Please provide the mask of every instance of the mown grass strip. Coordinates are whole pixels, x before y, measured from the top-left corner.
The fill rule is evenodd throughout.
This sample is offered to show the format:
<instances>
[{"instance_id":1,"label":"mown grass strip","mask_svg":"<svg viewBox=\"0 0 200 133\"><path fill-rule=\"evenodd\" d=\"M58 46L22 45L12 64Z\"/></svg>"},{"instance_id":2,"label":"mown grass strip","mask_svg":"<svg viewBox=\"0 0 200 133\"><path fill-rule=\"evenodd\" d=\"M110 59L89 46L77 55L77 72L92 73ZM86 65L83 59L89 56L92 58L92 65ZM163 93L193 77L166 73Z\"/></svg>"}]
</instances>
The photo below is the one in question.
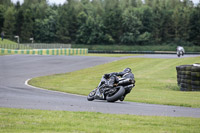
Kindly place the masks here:
<instances>
[{"instance_id":1,"label":"mown grass strip","mask_svg":"<svg viewBox=\"0 0 200 133\"><path fill-rule=\"evenodd\" d=\"M107 44L95 45L96 44L92 45L77 44L73 44L72 47L73 48L88 48L89 50L106 51L176 51L177 45L175 44L169 45L171 44L159 45L152 45L154 44L150 45L116 45L118 44L105 45ZM185 51L188 52L199 52L200 50L200 46L194 45L187 45L189 46L184 46Z\"/></svg>"},{"instance_id":2,"label":"mown grass strip","mask_svg":"<svg viewBox=\"0 0 200 133\"><path fill-rule=\"evenodd\" d=\"M160 59L138 58L130 58L117 61L78 71L69 73L52 75L50 76L46 76L35 78L29 81L29 84L39 87L44 88L51 90L54 90L83 95L88 95L90 91L94 89L98 84L103 74L113 72L117 72L122 71L125 67L130 67L135 75L136 83L135 87L130 94L128 94L125 100L130 101L148 103L156 104L173 105L179 106L194 107L200 107L200 92L185 92L179 91L177 84L177 79L176 66L180 65L191 64L196 63L200 61L200 57L196 57L192 58L187 58L165 59Z\"/></svg>"},{"instance_id":3,"label":"mown grass strip","mask_svg":"<svg viewBox=\"0 0 200 133\"><path fill-rule=\"evenodd\" d=\"M151 116L141 116L112 114L108 114L89 112L80 112L58 111L32 110L24 109L18 109L0 108L0 115L1 113L0 122L0 132L13 132L17 133L26 132L26 133L33 132L57 132L62 133L66 132L70 133L72 132L91 133L95 132L96 133L146 133L166 133L170 132L183 133L200 133L200 119L198 118L171 117Z\"/></svg>"},{"instance_id":4,"label":"mown grass strip","mask_svg":"<svg viewBox=\"0 0 200 133\"><path fill-rule=\"evenodd\" d=\"M0 40L0 45L4 45L8 44L9 45L13 44L17 45L17 43L13 41L6 39L2 40L4 41Z\"/></svg>"},{"instance_id":5,"label":"mown grass strip","mask_svg":"<svg viewBox=\"0 0 200 133\"><path fill-rule=\"evenodd\" d=\"M100 54L90 53L85 55L88 56L94 56L107 57L119 57L132 56L137 56L142 54L102 54L104 53Z\"/></svg>"}]
</instances>

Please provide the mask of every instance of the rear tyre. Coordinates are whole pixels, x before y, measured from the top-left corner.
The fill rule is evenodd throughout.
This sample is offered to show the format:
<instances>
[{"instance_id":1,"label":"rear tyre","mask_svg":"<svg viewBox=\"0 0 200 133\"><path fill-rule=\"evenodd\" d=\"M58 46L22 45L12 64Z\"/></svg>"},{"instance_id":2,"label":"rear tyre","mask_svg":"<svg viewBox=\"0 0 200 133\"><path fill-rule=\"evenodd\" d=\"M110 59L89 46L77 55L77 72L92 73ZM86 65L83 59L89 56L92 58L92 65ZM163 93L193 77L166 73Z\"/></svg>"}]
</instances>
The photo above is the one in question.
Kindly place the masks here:
<instances>
[{"instance_id":1,"label":"rear tyre","mask_svg":"<svg viewBox=\"0 0 200 133\"><path fill-rule=\"evenodd\" d=\"M106 100L109 102L114 102L118 100L124 95L125 91L125 89L121 86L117 92L113 95L108 95L106 96Z\"/></svg>"}]
</instances>

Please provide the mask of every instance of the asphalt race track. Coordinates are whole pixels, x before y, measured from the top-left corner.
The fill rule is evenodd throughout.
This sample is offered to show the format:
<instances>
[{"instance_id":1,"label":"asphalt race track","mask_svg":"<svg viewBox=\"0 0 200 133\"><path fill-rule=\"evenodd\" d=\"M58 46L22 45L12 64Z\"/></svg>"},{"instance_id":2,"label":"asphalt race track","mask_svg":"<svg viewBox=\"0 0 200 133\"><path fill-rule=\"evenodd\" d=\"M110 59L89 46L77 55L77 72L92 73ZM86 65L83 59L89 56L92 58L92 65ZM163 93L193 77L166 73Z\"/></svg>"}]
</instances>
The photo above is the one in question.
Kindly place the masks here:
<instances>
[{"instance_id":1,"label":"asphalt race track","mask_svg":"<svg viewBox=\"0 0 200 133\"><path fill-rule=\"evenodd\" d=\"M96 100L91 102L87 101L86 96L81 96L59 92L51 91L32 87L25 84L26 81L31 78L40 76L49 75L57 73L63 73L70 72L106 63L113 61L122 59L128 57L103 57L81 56L52 56L30 55L10 55L6 56L0 56L0 107L33 109L52 110L80 111L99 112L105 113L122 114L145 115L162 116L185 117L196 117L200 118L200 108L194 108L173 106L159 105L139 103L129 102L120 102L110 103L103 101ZM133 58L143 57L148 58L177 58L177 55L142 55L140 56L134 56ZM198 55L186 55L183 57L193 57Z\"/></svg>"}]
</instances>

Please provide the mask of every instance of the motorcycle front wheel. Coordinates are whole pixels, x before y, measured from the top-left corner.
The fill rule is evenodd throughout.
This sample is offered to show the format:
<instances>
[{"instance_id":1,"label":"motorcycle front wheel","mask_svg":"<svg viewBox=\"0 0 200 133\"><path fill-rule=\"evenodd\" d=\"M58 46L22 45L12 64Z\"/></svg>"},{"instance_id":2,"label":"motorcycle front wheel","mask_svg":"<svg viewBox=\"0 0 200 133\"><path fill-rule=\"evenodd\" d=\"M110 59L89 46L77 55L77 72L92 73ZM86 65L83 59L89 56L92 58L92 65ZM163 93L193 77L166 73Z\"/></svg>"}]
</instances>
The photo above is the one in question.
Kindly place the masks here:
<instances>
[{"instance_id":1,"label":"motorcycle front wheel","mask_svg":"<svg viewBox=\"0 0 200 133\"><path fill-rule=\"evenodd\" d=\"M117 90L119 91L115 91L117 92L111 95L108 94L106 97L106 100L109 102L114 102L118 100L124 95L125 91L125 90L121 85L120 88Z\"/></svg>"},{"instance_id":2,"label":"motorcycle front wheel","mask_svg":"<svg viewBox=\"0 0 200 133\"><path fill-rule=\"evenodd\" d=\"M87 97L88 102L89 101L93 101L94 99L94 95L95 97L96 91L94 89L92 92L91 91Z\"/></svg>"}]
</instances>

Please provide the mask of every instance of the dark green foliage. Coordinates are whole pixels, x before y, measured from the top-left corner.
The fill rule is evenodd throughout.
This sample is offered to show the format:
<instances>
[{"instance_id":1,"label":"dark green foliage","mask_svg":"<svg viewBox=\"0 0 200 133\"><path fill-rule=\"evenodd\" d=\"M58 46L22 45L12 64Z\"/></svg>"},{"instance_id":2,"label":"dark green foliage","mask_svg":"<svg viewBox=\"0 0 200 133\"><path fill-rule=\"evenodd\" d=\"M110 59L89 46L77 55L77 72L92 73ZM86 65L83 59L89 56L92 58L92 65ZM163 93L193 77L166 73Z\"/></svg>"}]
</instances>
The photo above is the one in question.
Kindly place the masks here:
<instances>
[{"instance_id":1,"label":"dark green foliage","mask_svg":"<svg viewBox=\"0 0 200 133\"><path fill-rule=\"evenodd\" d=\"M22 24L21 31L21 41L24 42L28 42L31 37L32 39L33 35L33 20L32 13L30 9L27 9L23 11L23 15L24 21Z\"/></svg>"},{"instance_id":2,"label":"dark green foliage","mask_svg":"<svg viewBox=\"0 0 200 133\"><path fill-rule=\"evenodd\" d=\"M4 18L5 20L4 16L6 9L3 5L0 5L0 31L2 31L3 24L4 22Z\"/></svg>"},{"instance_id":3,"label":"dark green foliage","mask_svg":"<svg viewBox=\"0 0 200 133\"><path fill-rule=\"evenodd\" d=\"M102 19L104 20L105 32L109 37L110 35L110 40L111 40L113 41L109 43L119 43L120 41L119 39L122 34L122 11L119 7L119 1L117 0L105 0L105 13Z\"/></svg>"},{"instance_id":4,"label":"dark green foliage","mask_svg":"<svg viewBox=\"0 0 200 133\"><path fill-rule=\"evenodd\" d=\"M196 45L200 45L200 4L195 5L189 0L179 1L181 0L133 0L68 0L62 5L52 5L48 4L48 0L24 0L24 3L18 3L14 4L9 0L0 0L0 32L5 31L5 38L13 39L14 35L20 35L20 42L30 42L30 38L34 38L35 42L46 42L51 43L56 42L60 43L93 44L105 44L138 45L165 44L188 45L194 44Z\"/></svg>"},{"instance_id":5,"label":"dark green foliage","mask_svg":"<svg viewBox=\"0 0 200 133\"><path fill-rule=\"evenodd\" d=\"M121 37L121 43L126 44L136 44L138 41L139 36L141 35L140 30L141 26L142 28L142 23L136 15L134 8L130 8L130 7L126 9L122 15L122 21L123 33Z\"/></svg>"},{"instance_id":6,"label":"dark green foliage","mask_svg":"<svg viewBox=\"0 0 200 133\"><path fill-rule=\"evenodd\" d=\"M4 5L5 7L9 6L13 5L12 4L11 0L0 0L0 5Z\"/></svg>"},{"instance_id":7,"label":"dark green foliage","mask_svg":"<svg viewBox=\"0 0 200 133\"><path fill-rule=\"evenodd\" d=\"M15 24L16 20L15 19L15 11L13 7L9 7L6 11L4 15L4 19L3 30L5 34L5 37L10 39L13 40L14 36Z\"/></svg>"},{"instance_id":8,"label":"dark green foliage","mask_svg":"<svg viewBox=\"0 0 200 133\"><path fill-rule=\"evenodd\" d=\"M193 8L190 18L190 33L189 31L190 38L189 36L190 40L190 41L194 42L194 44L198 45L200 41L200 3L194 10Z\"/></svg>"},{"instance_id":9,"label":"dark green foliage","mask_svg":"<svg viewBox=\"0 0 200 133\"><path fill-rule=\"evenodd\" d=\"M22 9L20 4L18 1L15 7L16 12L16 16L14 17L16 17L15 30L14 34L17 35L21 36L21 32L22 22L24 22L23 9Z\"/></svg>"},{"instance_id":10,"label":"dark green foliage","mask_svg":"<svg viewBox=\"0 0 200 133\"><path fill-rule=\"evenodd\" d=\"M50 42L54 42L58 41L55 39L57 39L56 34L56 30L57 26L56 28L57 18L58 14L57 11L54 10L50 8L49 7L46 11L46 15L45 18L41 19L35 19L34 32L34 39L37 40L38 40L38 42L48 43Z\"/></svg>"}]
</instances>

